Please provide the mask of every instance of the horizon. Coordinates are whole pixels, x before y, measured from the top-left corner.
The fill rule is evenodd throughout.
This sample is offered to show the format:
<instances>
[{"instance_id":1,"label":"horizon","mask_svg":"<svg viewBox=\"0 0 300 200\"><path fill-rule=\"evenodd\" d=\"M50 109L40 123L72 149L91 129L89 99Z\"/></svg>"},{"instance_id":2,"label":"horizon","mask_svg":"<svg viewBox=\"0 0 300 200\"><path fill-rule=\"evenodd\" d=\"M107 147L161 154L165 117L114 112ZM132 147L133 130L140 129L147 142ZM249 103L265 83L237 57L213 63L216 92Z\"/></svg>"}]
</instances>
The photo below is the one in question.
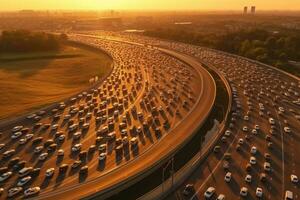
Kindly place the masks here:
<instances>
[{"instance_id":1,"label":"horizon","mask_svg":"<svg viewBox=\"0 0 300 200\"><path fill-rule=\"evenodd\" d=\"M124 11L122 10L133 11L238 11L242 10L244 6L256 6L258 10L265 11L300 11L300 3L295 0L290 0L287 2L283 2L279 0L267 0L263 2L258 0L247 1L245 0L203 0L199 1L195 0L190 0L180 1L175 4L171 0L159 1L145 0L141 1L137 0L106 0L99 2L99 0L88 0L84 2L77 0L66 0L62 2L55 0L47 0L43 1L31 0L24 1L18 0L11 2L0 0L1 5L0 12L26 10L46 10L50 11L55 10L86 11L94 11L117 10Z\"/></svg>"}]
</instances>

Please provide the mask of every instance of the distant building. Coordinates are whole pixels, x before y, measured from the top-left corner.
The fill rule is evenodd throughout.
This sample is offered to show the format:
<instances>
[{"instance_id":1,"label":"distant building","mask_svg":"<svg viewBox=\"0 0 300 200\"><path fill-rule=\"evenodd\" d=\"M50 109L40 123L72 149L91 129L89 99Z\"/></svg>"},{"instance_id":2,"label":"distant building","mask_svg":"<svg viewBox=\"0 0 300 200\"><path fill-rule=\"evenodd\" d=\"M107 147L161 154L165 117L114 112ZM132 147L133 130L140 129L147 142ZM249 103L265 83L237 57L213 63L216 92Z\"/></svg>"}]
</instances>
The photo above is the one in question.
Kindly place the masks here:
<instances>
[{"instance_id":1,"label":"distant building","mask_svg":"<svg viewBox=\"0 0 300 200\"><path fill-rule=\"evenodd\" d=\"M256 10L256 8L257 7L253 6L251 8L251 14L255 14Z\"/></svg>"},{"instance_id":2,"label":"distant building","mask_svg":"<svg viewBox=\"0 0 300 200\"><path fill-rule=\"evenodd\" d=\"M248 7L246 5L244 8L244 14L246 15L248 12Z\"/></svg>"}]
</instances>

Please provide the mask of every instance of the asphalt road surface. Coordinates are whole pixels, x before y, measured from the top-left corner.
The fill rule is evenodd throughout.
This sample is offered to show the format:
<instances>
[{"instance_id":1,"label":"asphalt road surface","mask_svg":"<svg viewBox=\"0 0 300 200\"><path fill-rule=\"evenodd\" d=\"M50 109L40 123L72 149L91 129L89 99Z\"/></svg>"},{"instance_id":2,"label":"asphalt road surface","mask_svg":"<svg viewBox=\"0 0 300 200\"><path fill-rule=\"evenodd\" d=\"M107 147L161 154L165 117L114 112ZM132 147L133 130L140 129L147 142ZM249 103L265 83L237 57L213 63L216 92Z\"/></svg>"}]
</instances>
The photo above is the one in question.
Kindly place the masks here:
<instances>
[{"instance_id":1,"label":"asphalt road surface","mask_svg":"<svg viewBox=\"0 0 300 200\"><path fill-rule=\"evenodd\" d=\"M144 170L162 158L192 135L208 114L213 104L215 96L215 84L210 75L192 58L166 49L164 54L160 51L141 46L81 36L73 39L87 44L102 48L111 54L114 60L114 67L110 76L97 88L83 92L69 101L60 103L57 108L45 113L36 113L17 123L21 132L10 125L1 127L1 148L2 158L1 162L2 172L12 172L11 177L1 181L0 185L4 190L2 197L7 197L7 192L11 187L16 187L21 178L18 175L18 171L25 167L31 167L26 175L30 177L30 181L22 186L22 190L38 186L41 190L37 197L47 199L67 197L76 199L89 194L106 189ZM54 174L50 177L45 176L46 170L54 167ZM63 173L58 168L65 163L69 168ZM23 191L17 194L12 198L22 198ZM3 154L9 154L9 150L14 150L6 159ZM32 144L39 136L41 141ZM88 166L88 172L84 171L84 166ZM78 147L78 151L73 151L74 147ZM32 172L32 168L39 171ZM58 156L59 152L64 155Z\"/></svg>"}]
</instances>

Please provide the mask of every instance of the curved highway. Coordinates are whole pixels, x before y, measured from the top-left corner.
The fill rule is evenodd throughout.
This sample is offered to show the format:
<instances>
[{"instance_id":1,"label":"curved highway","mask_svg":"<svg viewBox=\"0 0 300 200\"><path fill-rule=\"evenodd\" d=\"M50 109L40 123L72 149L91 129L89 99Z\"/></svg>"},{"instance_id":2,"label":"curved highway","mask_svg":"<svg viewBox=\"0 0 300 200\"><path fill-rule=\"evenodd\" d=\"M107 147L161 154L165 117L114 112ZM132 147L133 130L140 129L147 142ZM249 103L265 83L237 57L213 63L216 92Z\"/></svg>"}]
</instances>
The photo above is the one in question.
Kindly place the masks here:
<instances>
[{"instance_id":1,"label":"curved highway","mask_svg":"<svg viewBox=\"0 0 300 200\"><path fill-rule=\"evenodd\" d=\"M2 156L1 167L4 179L0 183L6 192L12 187L16 187L22 178L18 178L18 171L24 168L28 168L25 176L29 176L30 180L24 184L23 189L37 186L42 189L36 197L40 199L48 199L69 197L76 199L98 192L99 195L110 195L111 189L126 187L135 182L135 178L152 170L189 140L205 120L213 105L216 93L216 87L214 81L208 72L194 58L166 49L158 50L142 46L81 36L74 36L74 40L97 47L103 48L111 54L114 60L114 68L111 75L106 79L100 87L84 92L68 102L61 103L48 113L40 112L30 115L23 125L20 121L19 127L1 127L2 136L0 140ZM52 177L46 177L46 171L54 167ZM19 191L13 198L21 198L23 191ZM12 172L11 177L5 178L4 172ZM63 172L63 163L67 166L66 172Z\"/></svg>"}]
</instances>

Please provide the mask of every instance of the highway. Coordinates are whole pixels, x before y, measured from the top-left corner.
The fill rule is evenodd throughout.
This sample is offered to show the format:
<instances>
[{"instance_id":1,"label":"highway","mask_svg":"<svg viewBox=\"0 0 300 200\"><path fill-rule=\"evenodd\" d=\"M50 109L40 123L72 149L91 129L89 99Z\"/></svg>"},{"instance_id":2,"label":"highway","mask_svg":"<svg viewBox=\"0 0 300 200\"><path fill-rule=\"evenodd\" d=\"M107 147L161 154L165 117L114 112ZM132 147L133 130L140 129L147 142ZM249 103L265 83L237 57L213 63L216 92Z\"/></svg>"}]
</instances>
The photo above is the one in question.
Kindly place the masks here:
<instances>
[{"instance_id":1,"label":"highway","mask_svg":"<svg viewBox=\"0 0 300 200\"><path fill-rule=\"evenodd\" d=\"M40 173L28 172L31 180L23 186L23 190L29 187L39 186L41 190L37 198L42 199L62 198L71 196L75 199L99 192L105 192L124 183L129 179L151 169L189 140L203 122L209 113L213 104L216 90L214 81L207 71L196 61L192 58L166 49L160 51L142 46L81 36L77 36L74 40L103 49L111 54L114 61L114 67L111 74L107 77L99 87L81 93L77 97L57 105L58 109L54 109L48 113L37 113L11 125L0 127L2 134L0 142L4 146L0 149L2 153L12 149L16 151L8 158L2 158L1 165L4 171L13 171L13 175L6 180L1 181L0 185L6 192L10 187L15 187L20 178L16 177L19 170L25 167L32 167ZM22 134L15 139L11 139L12 135L19 131L11 131L16 124L22 127ZM54 173L52 177L45 177L46 170L54 167ZM65 173L59 172L59 167L66 163L69 167ZM88 172L79 173L83 166L88 166ZM77 145L81 145L75 153L70 149ZM41 136L40 141L32 145L32 141ZM71 166L76 160L78 165L71 170ZM13 198L22 198L22 191ZM41 161L41 154L45 156L45 160ZM16 163L11 164L10 160L17 160ZM63 156L58 156L58 152L63 152ZM2 197L8 195L5 191ZM71 131L72 123L75 128ZM39 149L39 153L33 153ZM103 160L99 161L99 155Z\"/></svg>"},{"instance_id":2,"label":"highway","mask_svg":"<svg viewBox=\"0 0 300 200\"><path fill-rule=\"evenodd\" d=\"M234 105L228 128L230 135L223 133L217 145L221 150L217 153L212 152L209 156L187 180L173 193L166 199L204 199L204 193L210 187L214 187L215 191L213 196L206 199L214 199L223 196L227 199L254 199L259 198L255 191L260 188L262 192L261 199L285 199L285 192L290 190L293 194L293 199L300 199L299 183L295 183L291 181L291 176L299 177L300 164L297 156L300 146L299 134L300 126L300 107L299 99L300 85L299 78L263 64L240 57L213 50L186 44L168 41L163 41L156 39L142 36L119 34L113 33L110 37L120 37L125 40L139 42L171 49L191 55L200 62L207 63L217 68L228 79L233 90ZM229 169L224 169L225 157L225 153L230 153L229 165ZM186 195L182 194L188 184L192 185L193 191ZM231 172L232 178L228 184L224 179L227 172ZM240 195L241 187L249 189L245 197ZM270 171L264 169L265 162L270 163ZM250 157L255 157L256 164L250 164ZM251 153L252 146L256 148L256 153ZM247 172L246 167L247 163L252 167ZM261 181L262 175L266 175L266 181ZM270 122L270 118L274 120L274 126ZM248 182L245 180L248 175ZM243 142L239 142L241 138ZM251 183L249 180L251 175Z\"/></svg>"},{"instance_id":3,"label":"highway","mask_svg":"<svg viewBox=\"0 0 300 200\"><path fill-rule=\"evenodd\" d=\"M175 193L170 195L167 199L203 199L205 191L210 187L215 187L215 193L212 197L206 199L213 199L222 194L228 199L254 199L258 198L256 192L258 187L262 189L262 199L284 199L286 190L292 191L295 199L299 199L299 184L291 182L291 175L299 175L300 164L296 154L299 150L300 141L299 136L300 125L299 120L299 106L294 102L298 101L300 89L299 80L278 71L246 60L242 58L228 55L222 53L200 48L190 47L187 53L193 54L197 58L218 68L229 80L234 92L233 96L235 103L235 107L232 113L231 124L228 130L231 134L228 136L224 135L217 144L220 148L220 152L216 153L212 152L207 159ZM182 195L186 184L192 184L195 191L188 195ZM224 169L225 157L225 153L231 153L231 159L229 159L229 169ZM251 156L256 158L256 164L250 164L252 171L246 171L246 166L249 162ZM246 197L240 196L240 191L242 187L248 188L248 193ZM265 161L271 163L271 170L267 172L264 168ZM227 172L231 172L231 180L228 184L224 179ZM251 182L245 182L246 175L251 175ZM262 182L260 179L263 173L266 175L266 181ZM251 153L252 147L256 147L257 153ZM270 118L274 119L275 125L270 124ZM284 130L287 126L291 129L290 133ZM243 144L239 144L240 139L243 139ZM271 158L265 158L267 153ZM248 130L243 130L245 126ZM180 49L188 49L181 47Z\"/></svg>"}]
</instances>

